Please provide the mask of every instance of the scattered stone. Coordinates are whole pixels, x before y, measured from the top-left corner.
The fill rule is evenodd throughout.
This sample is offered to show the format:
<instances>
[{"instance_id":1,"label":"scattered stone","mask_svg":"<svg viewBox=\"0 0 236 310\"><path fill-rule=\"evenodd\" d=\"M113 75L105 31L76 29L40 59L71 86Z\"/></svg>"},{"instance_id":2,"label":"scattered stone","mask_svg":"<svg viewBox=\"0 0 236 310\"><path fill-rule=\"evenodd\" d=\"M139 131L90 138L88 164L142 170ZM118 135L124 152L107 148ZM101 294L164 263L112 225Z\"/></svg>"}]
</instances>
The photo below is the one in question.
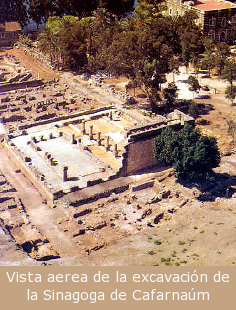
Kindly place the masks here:
<instances>
[{"instance_id":1,"label":"scattered stone","mask_svg":"<svg viewBox=\"0 0 236 310\"><path fill-rule=\"evenodd\" d=\"M144 211L141 217L141 219L143 219L147 217L148 215L152 214L152 209L148 209Z\"/></svg>"},{"instance_id":2,"label":"scattered stone","mask_svg":"<svg viewBox=\"0 0 236 310\"><path fill-rule=\"evenodd\" d=\"M162 199L166 199L170 196L171 192L170 190L165 190L160 193L160 194L162 198Z\"/></svg>"},{"instance_id":3,"label":"scattered stone","mask_svg":"<svg viewBox=\"0 0 236 310\"><path fill-rule=\"evenodd\" d=\"M155 195L155 196L148 200L146 204L146 205L151 204L157 203L161 201L161 199L159 195Z\"/></svg>"}]
</instances>

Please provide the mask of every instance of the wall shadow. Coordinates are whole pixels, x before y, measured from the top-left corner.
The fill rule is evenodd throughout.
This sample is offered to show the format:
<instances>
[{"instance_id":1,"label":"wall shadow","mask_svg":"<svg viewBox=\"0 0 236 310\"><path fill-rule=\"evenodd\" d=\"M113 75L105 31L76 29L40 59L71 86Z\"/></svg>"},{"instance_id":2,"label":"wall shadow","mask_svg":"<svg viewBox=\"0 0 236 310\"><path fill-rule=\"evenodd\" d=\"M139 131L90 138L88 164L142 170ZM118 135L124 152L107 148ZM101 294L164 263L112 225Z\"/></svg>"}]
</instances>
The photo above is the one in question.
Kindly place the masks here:
<instances>
[{"instance_id":1,"label":"wall shadow","mask_svg":"<svg viewBox=\"0 0 236 310\"><path fill-rule=\"evenodd\" d=\"M200 191L200 195L196 198L200 201L215 201L216 198L231 198L234 193L236 193L236 176L232 176L228 174L224 173L215 173L214 175L214 179L212 180L206 180L198 179L200 180L195 180L192 182L185 180L179 180L179 183L185 187L190 188L196 188Z\"/></svg>"}]
</instances>

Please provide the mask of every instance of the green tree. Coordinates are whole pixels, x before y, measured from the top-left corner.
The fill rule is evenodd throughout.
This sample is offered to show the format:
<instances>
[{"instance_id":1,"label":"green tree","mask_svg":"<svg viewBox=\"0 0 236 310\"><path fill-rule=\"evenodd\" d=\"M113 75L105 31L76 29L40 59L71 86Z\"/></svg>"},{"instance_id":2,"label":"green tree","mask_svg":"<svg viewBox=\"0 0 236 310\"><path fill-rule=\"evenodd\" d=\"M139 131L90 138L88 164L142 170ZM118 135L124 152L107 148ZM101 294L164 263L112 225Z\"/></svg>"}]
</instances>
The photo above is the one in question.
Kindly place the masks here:
<instances>
[{"instance_id":1,"label":"green tree","mask_svg":"<svg viewBox=\"0 0 236 310\"><path fill-rule=\"evenodd\" d=\"M226 64L226 62L229 57L231 53L230 50L230 46L225 42L221 42L216 45L215 61L215 65L217 69L219 75L221 75L224 67Z\"/></svg>"},{"instance_id":2,"label":"green tree","mask_svg":"<svg viewBox=\"0 0 236 310\"><path fill-rule=\"evenodd\" d=\"M233 83L236 79L236 62L233 60L227 60L224 67L222 71L221 78L229 82L231 87L233 86Z\"/></svg>"},{"instance_id":3,"label":"green tree","mask_svg":"<svg viewBox=\"0 0 236 310\"><path fill-rule=\"evenodd\" d=\"M181 35L180 40L181 48L182 52L181 53L181 57L182 61L186 68L186 72L188 73L188 70L189 64L196 54L200 53L200 49L201 45L199 42L199 38L198 34L194 32L195 31L189 32L186 31Z\"/></svg>"},{"instance_id":4,"label":"green tree","mask_svg":"<svg viewBox=\"0 0 236 310\"><path fill-rule=\"evenodd\" d=\"M194 76L190 75L188 79L188 83L190 86L190 91L191 89L194 93L198 91L201 87L199 83L197 78Z\"/></svg>"},{"instance_id":5,"label":"green tree","mask_svg":"<svg viewBox=\"0 0 236 310\"><path fill-rule=\"evenodd\" d=\"M180 64L178 59L173 57L172 57L169 62L170 73L171 72L172 72L173 78L173 84L175 81L175 74L179 74L179 64Z\"/></svg>"},{"instance_id":6,"label":"green tree","mask_svg":"<svg viewBox=\"0 0 236 310\"><path fill-rule=\"evenodd\" d=\"M118 16L122 16L133 11L134 5L134 0L115 0L117 1L111 0L104 0L100 1L98 1L98 3L100 2L100 6L101 5L109 11L114 14Z\"/></svg>"},{"instance_id":7,"label":"green tree","mask_svg":"<svg viewBox=\"0 0 236 310\"><path fill-rule=\"evenodd\" d=\"M24 0L1 0L0 3L0 23L4 23L8 21L16 21L20 22L22 26L26 25L26 24L28 20L27 12L26 1Z\"/></svg>"},{"instance_id":8,"label":"green tree","mask_svg":"<svg viewBox=\"0 0 236 310\"><path fill-rule=\"evenodd\" d=\"M154 145L154 151L156 159L165 165L168 166L175 164L177 160L180 160L181 156L181 141L177 133L169 127L167 126L166 128L161 131L160 135L159 135L155 138Z\"/></svg>"},{"instance_id":9,"label":"green tree","mask_svg":"<svg viewBox=\"0 0 236 310\"><path fill-rule=\"evenodd\" d=\"M220 154L217 145L216 139L213 137L205 136L201 136L198 130L187 124L186 124L178 134L168 127L162 130L161 134L157 136L154 142L154 152L157 160L167 165L173 165L177 176L180 179L200 179L209 178L213 173L212 169L218 166L220 162Z\"/></svg>"},{"instance_id":10,"label":"green tree","mask_svg":"<svg viewBox=\"0 0 236 310\"><path fill-rule=\"evenodd\" d=\"M201 61L201 65L205 67L208 70L209 74L209 78L211 74L211 70L215 67L215 61L216 63L215 56L215 52L214 54L215 48L215 46L213 42L209 39L204 39L204 46L205 50L203 54L203 57Z\"/></svg>"},{"instance_id":11,"label":"green tree","mask_svg":"<svg viewBox=\"0 0 236 310\"><path fill-rule=\"evenodd\" d=\"M168 85L167 87L163 89L163 97L165 101L166 105L166 111L168 111L169 112L173 106L174 103L176 98L178 97L177 89L178 91L178 89L175 83L168 83Z\"/></svg>"},{"instance_id":12,"label":"green tree","mask_svg":"<svg viewBox=\"0 0 236 310\"><path fill-rule=\"evenodd\" d=\"M28 11L30 16L34 21L38 23L45 22L48 18L53 16L57 16L61 17L65 15L69 15L76 16L80 18L91 16L93 11L97 10L99 8L103 8L114 14L118 16L122 16L133 11L134 0L115 0L117 1L109 0L55 0L29 0L29 7Z\"/></svg>"},{"instance_id":13,"label":"green tree","mask_svg":"<svg viewBox=\"0 0 236 310\"><path fill-rule=\"evenodd\" d=\"M29 0L29 5L28 12L30 17L38 24L43 23L41 22L46 23L46 22L49 17L54 15L56 11L56 2L53 0Z\"/></svg>"},{"instance_id":14,"label":"green tree","mask_svg":"<svg viewBox=\"0 0 236 310\"><path fill-rule=\"evenodd\" d=\"M77 17L71 16L64 16L59 20L60 28L59 36L60 56L64 66L77 71L87 65L87 56L86 31L83 24Z\"/></svg>"},{"instance_id":15,"label":"green tree","mask_svg":"<svg viewBox=\"0 0 236 310\"><path fill-rule=\"evenodd\" d=\"M186 72L188 72L188 70L189 64L194 57L202 52L203 42L202 44L203 38L203 37L201 29L198 25L197 26L195 21L198 17L198 16L195 11L189 10L191 11L186 11L182 17L180 16L176 19L177 27L177 32L179 39L179 50L182 62L186 67Z\"/></svg>"},{"instance_id":16,"label":"green tree","mask_svg":"<svg viewBox=\"0 0 236 310\"><path fill-rule=\"evenodd\" d=\"M232 143L234 146L235 142L235 138L236 128L236 123L235 121L231 119L232 120L227 121L228 129L228 133L231 135L232 139Z\"/></svg>"},{"instance_id":17,"label":"green tree","mask_svg":"<svg viewBox=\"0 0 236 310\"><path fill-rule=\"evenodd\" d=\"M230 86L228 86L225 91L226 98L230 100L233 106L234 99L236 98L236 86L234 85Z\"/></svg>"},{"instance_id":18,"label":"green tree","mask_svg":"<svg viewBox=\"0 0 236 310\"><path fill-rule=\"evenodd\" d=\"M46 24L46 25L41 31L38 37L38 46L41 51L50 56L50 61L52 66L56 53L56 48L57 50L55 38L53 33L50 27Z\"/></svg>"},{"instance_id":19,"label":"green tree","mask_svg":"<svg viewBox=\"0 0 236 310\"><path fill-rule=\"evenodd\" d=\"M134 86L135 85L145 93L149 101L152 110L154 111L154 108L158 101L158 93L160 89L160 85L165 81L165 74L170 71L169 61L172 56L172 51L165 39L162 18L157 18L153 23L147 27L137 27L129 28L125 30L111 26L107 26L99 37L96 36L96 40L101 40L101 36L103 38L102 42L96 45L94 56L89 58L89 63L91 70L98 69L106 70L117 76L123 75L129 78Z\"/></svg>"},{"instance_id":20,"label":"green tree","mask_svg":"<svg viewBox=\"0 0 236 310\"><path fill-rule=\"evenodd\" d=\"M191 101L189 104L188 110L187 114L191 116L196 119L200 114L199 108L199 104L195 103L197 102Z\"/></svg>"},{"instance_id":21,"label":"green tree","mask_svg":"<svg viewBox=\"0 0 236 310\"><path fill-rule=\"evenodd\" d=\"M194 54L191 59L191 63L194 68L195 73L198 77L198 73L201 62L200 55L198 54Z\"/></svg>"},{"instance_id":22,"label":"green tree","mask_svg":"<svg viewBox=\"0 0 236 310\"><path fill-rule=\"evenodd\" d=\"M59 68L60 64L74 70L78 70L87 65L87 48L86 35L85 24L80 21L77 17L71 16L63 16L62 18L58 17L51 17L47 20L46 25L42 30L38 36L39 48L44 52L50 55L51 63L55 60Z\"/></svg>"}]
</instances>

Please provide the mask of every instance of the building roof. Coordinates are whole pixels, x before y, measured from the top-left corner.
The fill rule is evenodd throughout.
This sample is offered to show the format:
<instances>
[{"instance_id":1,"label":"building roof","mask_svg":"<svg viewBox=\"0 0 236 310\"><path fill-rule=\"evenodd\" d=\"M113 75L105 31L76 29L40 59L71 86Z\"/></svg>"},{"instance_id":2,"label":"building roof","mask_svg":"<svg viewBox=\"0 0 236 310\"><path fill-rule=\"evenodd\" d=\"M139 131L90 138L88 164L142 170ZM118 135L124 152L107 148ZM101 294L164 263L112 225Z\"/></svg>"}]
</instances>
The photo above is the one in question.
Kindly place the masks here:
<instances>
[{"instance_id":1,"label":"building roof","mask_svg":"<svg viewBox=\"0 0 236 310\"><path fill-rule=\"evenodd\" d=\"M3 31L9 32L20 31L22 30L21 26L19 22L14 21L12 22L5 22L5 24L0 24L0 29Z\"/></svg>"},{"instance_id":2,"label":"building roof","mask_svg":"<svg viewBox=\"0 0 236 310\"><path fill-rule=\"evenodd\" d=\"M232 3L228 1L218 0L201 0L191 7L204 11L208 11L221 10L225 9L236 8L236 4Z\"/></svg>"},{"instance_id":3,"label":"building roof","mask_svg":"<svg viewBox=\"0 0 236 310\"><path fill-rule=\"evenodd\" d=\"M20 24L19 23L19 22L14 21L12 22L6 22L5 25L5 31L10 31L8 32L17 31L21 31L22 29Z\"/></svg>"}]
</instances>

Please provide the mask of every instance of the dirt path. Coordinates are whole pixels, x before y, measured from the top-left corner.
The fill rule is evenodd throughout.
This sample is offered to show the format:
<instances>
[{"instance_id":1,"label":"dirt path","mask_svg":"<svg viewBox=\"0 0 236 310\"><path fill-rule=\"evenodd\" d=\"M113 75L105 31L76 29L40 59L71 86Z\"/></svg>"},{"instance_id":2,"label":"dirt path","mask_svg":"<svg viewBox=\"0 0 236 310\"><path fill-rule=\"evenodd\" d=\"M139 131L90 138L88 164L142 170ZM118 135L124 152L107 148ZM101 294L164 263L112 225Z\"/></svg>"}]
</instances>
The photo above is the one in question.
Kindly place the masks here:
<instances>
[{"instance_id":1,"label":"dirt path","mask_svg":"<svg viewBox=\"0 0 236 310\"><path fill-rule=\"evenodd\" d=\"M58 78L57 74L51 69L47 66L38 60L34 58L27 53L24 52L24 49L20 48L19 49L15 48L8 50L0 50L0 54L4 54L7 53L16 57L19 61L21 66L23 66L27 68L31 73L34 79L42 79L45 81L50 81L55 79Z\"/></svg>"},{"instance_id":2,"label":"dirt path","mask_svg":"<svg viewBox=\"0 0 236 310\"><path fill-rule=\"evenodd\" d=\"M64 257L70 255L74 255L78 254L77 246L73 241L62 232L58 228L57 223L61 220L66 218L65 214L59 209L52 209L43 202L43 198L41 196L28 180L24 177L22 173L17 173L15 172L17 168L10 160L1 144L0 146L0 170L6 178L12 185L17 191L19 198L21 199L30 218L30 220L39 230L51 243L53 247L60 255Z\"/></svg>"},{"instance_id":3,"label":"dirt path","mask_svg":"<svg viewBox=\"0 0 236 310\"><path fill-rule=\"evenodd\" d=\"M223 152L227 150L231 150L233 147L232 142L232 138L228 132L228 121L232 119L232 120L236 120L236 108L229 102L225 99L223 93L218 95L214 95L209 99L199 100L195 100L199 103L203 103L209 106L209 112L205 115L201 115L196 121L197 125L204 133L215 136L217 138L220 151Z\"/></svg>"},{"instance_id":4,"label":"dirt path","mask_svg":"<svg viewBox=\"0 0 236 310\"><path fill-rule=\"evenodd\" d=\"M217 137L219 149L222 153L232 149L232 138L228 132L228 126L227 122L231 119L236 120L236 107L231 105L231 102L225 98L225 89L229 84L225 81L220 79L219 76L211 75L211 78L207 77L206 72L201 72L196 76L201 86L205 86L205 85L209 87L209 92L205 92L201 90L198 96L199 98L195 98L195 102L205 105L205 109L204 113L197 118L196 121L197 126L204 132L202 133ZM188 75L186 72L185 67L180 67L180 74L176 75L175 78L176 81L186 81L188 78L188 76L194 74L194 70L190 67ZM168 82L172 82L172 74L167 75Z\"/></svg>"},{"instance_id":5,"label":"dirt path","mask_svg":"<svg viewBox=\"0 0 236 310\"><path fill-rule=\"evenodd\" d=\"M123 101L118 99L111 95L110 95L100 88L94 86L90 86L88 82L84 82L82 81L77 77L76 77L71 73L60 73L59 76L71 85L74 85L81 92L86 96L101 103L101 105L105 105L103 104L110 105L115 104L118 109L122 108Z\"/></svg>"}]
</instances>

